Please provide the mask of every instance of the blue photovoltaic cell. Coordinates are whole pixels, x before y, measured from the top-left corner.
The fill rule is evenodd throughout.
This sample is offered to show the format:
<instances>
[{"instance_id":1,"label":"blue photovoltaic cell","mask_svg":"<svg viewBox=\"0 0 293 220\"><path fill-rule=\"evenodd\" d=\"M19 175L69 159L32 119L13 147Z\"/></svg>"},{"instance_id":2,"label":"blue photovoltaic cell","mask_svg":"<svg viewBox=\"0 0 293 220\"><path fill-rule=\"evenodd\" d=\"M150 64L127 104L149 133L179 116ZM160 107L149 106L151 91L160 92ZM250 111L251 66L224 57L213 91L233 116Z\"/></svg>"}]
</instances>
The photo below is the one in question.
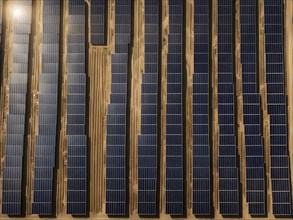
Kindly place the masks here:
<instances>
[{"instance_id":1,"label":"blue photovoltaic cell","mask_svg":"<svg viewBox=\"0 0 293 220\"><path fill-rule=\"evenodd\" d=\"M110 100L110 104L108 105L107 120L107 141L106 145L107 149L106 156L106 214L111 215L125 215L127 212L126 207L126 183L127 185L126 176L126 147L126 121L127 89L129 43L131 43L131 0L119 0L115 2L115 52L112 56L112 79ZM118 30L125 30L125 32L121 32Z\"/></svg>"},{"instance_id":2,"label":"blue photovoltaic cell","mask_svg":"<svg viewBox=\"0 0 293 220\"><path fill-rule=\"evenodd\" d=\"M2 194L2 213L10 215L21 215L23 211L22 208L22 193L25 193L25 188L22 188L22 178L23 170L22 166L23 160L24 144L26 99L28 75L28 59L29 38L31 30L32 0L24 0L22 1L14 1L14 7L19 7L24 14L20 17L14 17L13 32L13 71L10 75L9 82L9 111L7 112L6 151L5 163L3 171ZM3 1L0 1L1 16L2 14L2 7ZM19 77L20 80L14 80Z\"/></svg>"},{"instance_id":3,"label":"blue photovoltaic cell","mask_svg":"<svg viewBox=\"0 0 293 220\"><path fill-rule=\"evenodd\" d=\"M236 163L237 153L237 149L235 131L235 118L234 87L235 87L233 79L233 23L233 4L236 3L232 0L219 0L218 3L218 106L219 128L219 148L218 161L219 183L219 193L220 213L223 215L237 215L240 213L239 206L239 184L238 167Z\"/></svg>"},{"instance_id":4,"label":"blue photovoltaic cell","mask_svg":"<svg viewBox=\"0 0 293 220\"><path fill-rule=\"evenodd\" d=\"M91 43L94 45L101 45L105 44L105 31L106 25L105 20L107 19L106 16L106 1L108 0L91 0L90 9L91 7Z\"/></svg>"},{"instance_id":5,"label":"blue photovoltaic cell","mask_svg":"<svg viewBox=\"0 0 293 220\"><path fill-rule=\"evenodd\" d=\"M35 171L41 172L46 170L55 168L56 131L57 119L57 99L58 95L57 91L58 87L58 77L59 73L58 69L59 61L59 50L54 51L53 53L49 53L43 50L42 51L42 72L39 78L39 116L38 134L36 138L35 155L35 163L34 165ZM42 45L43 48L48 48L50 47L59 48L60 22L60 7L61 3L60 0L55 0L53 1L44 1L43 6L43 22ZM33 214L48 215L53 215L53 178L47 178L44 173L39 176L35 176L34 181L34 198L32 208ZM47 112L42 111L43 107L47 109ZM56 78L52 83L51 78Z\"/></svg>"},{"instance_id":6,"label":"blue photovoltaic cell","mask_svg":"<svg viewBox=\"0 0 293 220\"><path fill-rule=\"evenodd\" d=\"M291 195L289 165L288 162L289 158L288 156L287 111L287 98L285 94L284 76L283 45L283 0L264 0L265 22L265 41L266 63L267 102L268 106L268 111L270 118L270 156L272 192L272 196L273 214L277 216L281 215L288 216L292 215L292 200Z\"/></svg>"},{"instance_id":7,"label":"blue photovoltaic cell","mask_svg":"<svg viewBox=\"0 0 293 220\"><path fill-rule=\"evenodd\" d=\"M183 189L184 185L183 174L183 126L182 103L182 86L183 76L182 72L183 68L182 66L183 58L183 22L184 10L183 8L184 0L169 0L169 25L168 44L167 67L167 95L166 128L166 213L173 215L184 215L184 193Z\"/></svg>"},{"instance_id":8,"label":"blue photovoltaic cell","mask_svg":"<svg viewBox=\"0 0 293 220\"><path fill-rule=\"evenodd\" d=\"M69 3L68 27L67 64L68 71L67 82L67 126L66 130L67 136L68 157L67 180L67 213L75 215L86 215L87 213L86 203L87 199L86 193L87 171L87 137L85 132L86 96L85 50L86 46L85 38L86 34L86 15L86 5L84 0L70 0Z\"/></svg>"},{"instance_id":9,"label":"blue photovoltaic cell","mask_svg":"<svg viewBox=\"0 0 293 220\"><path fill-rule=\"evenodd\" d=\"M211 182L210 175L211 177L210 156L210 146L209 142L210 138L209 127L210 118L209 111L209 80L210 76L209 61L210 57L209 50L209 9L211 3L208 1L194 0L194 63L193 86L193 162L193 213L196 215L211 215ZM203 110L200 112L196 111L196 106L202 106ZM203 144L204 141L207 144Z\"/></svg>"},{"instance_id":10,"label":"blue photovoltaic cell","mask_svg":"<svg viewBox=\"0 0 293 220\"><path fill-rule=\"evenodd\" d=\"M258 92L257 69L257 10L258 10L257 6L258 2L254 0L240 0L240 10L241 56L242 72L243 106L243 112L245 131L245 141L251 137L253 137L255 141L250 143L246 142L245 144L246 154L246 197L249 209L249 214L254 215L264 215L266 212L265 195L266 197L264 173L264 152L262 140L261 123L261 109L260 96ZM260 176L255 176L253 172L257 172L261 174ZM252 96L257 97L254 99L248 99ZM249 41L245 40L249 37Z\"/></svg>"},{"instance_id":11,"label":"blue photovoltaic cell","mask_svg":"<svg viewBox=\"0 0 293 220\"><path fill-rule=\"evenodd\" d=\"M158 84L159 40L159 1L155 0L145 1L145 72L142 78L142 109L146 109L141 113L141 132L138 138L138 210L138 214L143 215L155 215L157 212L157 167L157 136L158 132L157 125L157 108L154 113L148 108L149 106L153 107L158 105ZM155 41L151 40L155 38Z\"/></svg>"}]
</instances>

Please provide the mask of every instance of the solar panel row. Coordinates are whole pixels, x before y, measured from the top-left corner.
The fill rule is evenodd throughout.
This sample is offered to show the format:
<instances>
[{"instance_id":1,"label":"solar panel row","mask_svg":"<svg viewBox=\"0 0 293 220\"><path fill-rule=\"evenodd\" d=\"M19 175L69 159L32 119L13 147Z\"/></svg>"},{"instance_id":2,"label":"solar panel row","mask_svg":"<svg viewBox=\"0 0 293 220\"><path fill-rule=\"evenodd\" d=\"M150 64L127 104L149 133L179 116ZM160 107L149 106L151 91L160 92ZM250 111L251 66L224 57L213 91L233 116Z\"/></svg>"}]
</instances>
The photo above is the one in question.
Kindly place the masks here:
<instances>
[{"instance_id":1,"label":"solar panel row","mask_svg":"<svg viewBox=\"0 0 293 220\"><path fill-rule=\"evenodd\" d=\"M157 211L157 183L158 185L157 176L157 155L158 148L157 144L158 132L157 124L158 126L157 110L156 106L158 105L158 78L159 46L159 9L160 11L159 1L155 0L145 1L145 72L142 77L142 98L141 107L142 111L141 116L141 132L138 138L138 213L141 215L156 215ZM154 106L155 110L154 112L149 109ZM155 38L155 41L150 40Z\"/></svg>"},{"instance_id":2,"label":"solar panel row","mask_svg":"<svg viewBox=\"0 0 293 220\"><path fill-rule=\"evenodd\" d=\"M237 162L237 150L235 130L235 112L234 93L233 51L233 20L234 6L235 2L232 0L219 0L218 3L218 107L219 139L218 161L219 183L219 193L220 213L223 215L237 215L240 213L239 206L239 178Z\"/></svg>"},{"instance_id":3,"label":"solar panel row","mask_svg":"<svg viewBox=\"0 0 293 220\"><path fill-rule=\"evenodd\" d=\"M31 24L32 0L24 0L22 1L14 1L14 7L18 8L23 11L24 15L20 17L14 17L13 20L13 71L10 75L9 82L9 109L7 115L6 149L5 165L3 170L2 195L2 213L12 215L22 215L22 193L26 190L22 188L23 164L24 140L25 126L26 104L28 73L28 59L29 38L31 30ZM24 81L15 80L19 75ZM1 0L1 10L2 8L2 2Z\"/></svg>"},{"instance_id":4,"label":"solar panel row","mask_svg":"<svg viewBox=\"0 0 293 220\"><path fill-rule=\"evenodd\" d=\"M60 0L56 0L54 1L44 1L43 6L43 25L42 44L43 48L42 53L42 67L43 71L39 77L39 116L38 135L36 138L35 157L35 161L34 165L35 169L35 173L39 173L41 174L34 177L34 199L31 213L43 215L53 215L53 175L49 179L45 172L54 169L55 165L56 133L57 117L58 84L58 77L59 73L58 69L59 63L59 46L60 24ZM57 48L53 53L46 50L51 47Z\"/></svg>"},{"instance_id":5,"label":"solar panel row","mask_svg":"<svg viewBox=\"0 0 293 220\"><path fill-rule=\"evenodd\" d=\"M194 63L193 86L193 213L196 215L211 215L211 177L210 154L210 141L209 124L210 120L209 107L210 106L209 99L209 84L210 72L209 63L210 57L209 50L210 46L208 40L210 35L209 30L209 7L211 7L210 1L194 0ZM202 107L200 111L196 110L198 106Z\"/></svg>"},{"instance_id":6,"label":"solar panel row","mask_svg":"<svg viewBox=\"0 0 293 220\"><path fill-rule=\"evenodd\" d=\"M292 203L290 183L289 163L288 150L287 117L287 98L285 94L284 78L283 41L283 0L264 0L265 24L265 41L266 63L267 102L268 106L268 113L270 117L270 154L271 176L272 191L273 213L275 215L283 215L288 216L292 214Z\"/></svg>"},{"instance_id":7,"label":"solar panel row","mask_svg":"<svg viewBox=\"0 0 293 220\"><path fill-rule=\"evenodd\" d=\"M251 142L246 141L245 145L246 151L246 196L249 207L249 214L254 215L264 215L266 212L265 195L266 197L264 171L264 152L262 139L261 120L261 109L260 96L258 92L257 67L257 21L258 23L257 14L257 6L258 2L253 0L241 0L240 3L241 51L242 74L243 102L243 112L245 132L245 140L253 138ZM249 41L245 40L249 36ZM249 99L252 96L256 98ZM258 173L260 175L255 175L254 173Z\"/></svg>"},{"instance_id":8,"label":"solar panel row","mask_svg":"<svg viewBox=\"0 0 293 220\"><path fill-rule=\"evenodd\" d=\"M67 213L84 216L87 212L86 204L87 166L87 139L85 130L86 98L85 28L86 21L84 0L69 0L67 65L68 69L67 104L68 167L67 174ZM55 166L55 160L59 59L60 0L45 0L43 8L42 72L39 83L39 122L35 156L34 192L33 213L45 215L53 214L53 170ZM265 0L266 74L268 107L270 118L270 156L273 211L275 215L292 215L292 210L287 135L287 99L285 93L283 64L283 0ZM115 52L112 56L112 75L111 96L107 118L106 205L106 213L110 215L123 215L127 214L126 127L127 85L129 46L131 39L131 0L116 0ZM265 197L264 154L262 138L260 100L257 77L257 2L253 0L241 0L240 4L242 78L246 157L246 194L250 215L264 215L266 211ZM7 117L6 157L3 175L2 209L4 214L21 215L23 162L27 85L28 80L29 44L32 4L32 0L22 0L14 3L29 14L20 18L14 18L13 71L9 79L9 111ZM220 213L224 215L236 215L240 214L239 199L239 177L235 128L235 94L233 77L233 0L218 0L218 104L220 136L219 143L219 191ZM138 213L142 215L157 215L157 160L158 110L159 14L159 0L146 0L145 5L145 71L142 82L142 96L141 133L138 138ZM209 15L210 1L194 0L194 63L193 86L193 213L197 215L211 215L211 178L209 128L210 123L209 108L209 62L210 58L209 51ZM184 214L183 126L182 104L183 80L182 72L183 56L183 19L184 13L183 0L169 0L169 29L168 42L166 140L166 214L179 215ZM105 44L105 0L91 0L91 36L92 44ZM2 14L2 1L0 0L0 10Z\"/></svg>"},{"instance_id":9,"label":"solar panel row","mask_svg":"<svg viewBox=\"0 0 293 220\"><path fill-rule=\"evenodd\" d=\"M71 0L69 3L68 26L67 65L68 70L67 83L67 130L66 128L67 138L68 155L67 159L68 163L67 170L67 213L75 215L87 215L87 210L86 202L87 200L86 192L87 172L87 137L85 131L86 99L86 73L85 52L86 44L85 40L86 34L86 20L86 6L84 0Z\"/></svg>"},{"instance_id":10,"label":"solar panel row","mask_svg":"<svg viewBox=\"0 0 293 220\"><path fill-rule=\"evenodd\" d=\"M168 44L167 67L167 101L166 108L167 106L166 115L166 213L173 215L184 215L184 195L183 186L184 188L183 171L183 115L182 109L183 75L183 69L182 65L183 59L183 19L184 13L183 8L184 0L169 0L169 25Z\"/></svg>"},{"instance_id":11,"label":"solar panel row","mask_svg":"<svg viewBox=\"0 0 293 220\"><path fill-rule=\"evenodd\" d=\"M94 45L101 45L105 44L105 22L106 16L105 12L106 4L106 0L92 0L91 3L91 28L91 43Z\"/></svg>"},{"instance_id":12,"label":"solar panel row","mask_svg":"<svg viewBox=\"0 0 293 220\"><path fill-rule=\"evenodd\" d=\"M126 196L127 198L126 187L127 182L126 179L126 147L126 120L127 90L128 66L129 46L131 39L131 14L132 0L120 0L115 2L115 54L112 55L112 79L110 100L110 104L108 105L107 120L107 135L106 170L106 214L111 215L123 215L127 214L126 205ZM120 32L119 30L124 30L124 32Z\"/></svg>"}]
</instances>

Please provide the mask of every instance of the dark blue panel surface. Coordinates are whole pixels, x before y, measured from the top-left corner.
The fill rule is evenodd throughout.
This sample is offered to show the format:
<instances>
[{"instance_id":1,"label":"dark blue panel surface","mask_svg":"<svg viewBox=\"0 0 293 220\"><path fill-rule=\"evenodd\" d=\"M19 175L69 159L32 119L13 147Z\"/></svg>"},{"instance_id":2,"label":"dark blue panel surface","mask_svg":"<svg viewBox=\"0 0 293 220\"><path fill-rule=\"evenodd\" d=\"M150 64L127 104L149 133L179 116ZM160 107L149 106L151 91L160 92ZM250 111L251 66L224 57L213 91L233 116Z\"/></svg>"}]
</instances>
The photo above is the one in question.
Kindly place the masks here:
<instances>
[{"instance_id":1,"label":"dark blue panel surface","mask_svg":"<svg viewBox=\"0 0 293 220\"><path fill-rule=\"evenodd\" d=\"M87 137L85 133L86 96L86 92L85 53L86 43L85 45L86 27L86 3L82 0L73 0L69 2L68 29L68 33L67 37L68 41L67 62L68 73L67 90L67 127L66 127L68 155L67 178L68 183L67 188L67 213L74 215L86 215L87 213L86 203L87 199L86 187L87 175Z\"/></svg>"},{"instance_id":2,"label":"dark blue panel surface","mask_svg":"<svg viewBox=\"0 0 293 220\"><path fill-rule=\"evenodd\" d=\"M194 0L194 55L193 93L193 106L203 106L202 111L198 112L195 107L193 109L193 138L198 141L193 142L193 213L196 215L211 215L211 184L210 177L211 173L210 160L210 146L208 142L205 146L199 141L206 138L209 143L209 123L210 119L209 110L209 80L210 76L209 59L210 56L209 51L209 41L205 41L210 37L209 28L209 7L211 7L210 1ZM201 175L205 173L205 177Z\"/></svg>"},{"instance_id":3,"label":"dark blue panel surface","mask_svg":"<svg viewBox=\"0 0 293 220\"><path fill-rule=\"evenodd\" d=\"M266 192L265 190L264 169L264 152L262 143L261 120L261 105L259 97L255 103L248 97L252 95L260 97L258 90L257 71L256 73L257 65L257 55L256 57L257 45L257 2L249 0L241 0L240 3L241 47L242 78L242 91L244 99L243 102L243 112L246 140L253 136L256 140L250 143L247 140L245 144L246 150L246 170L248 175L246 177L246 194L249 210L249 214L254 215L264 215L266 212L265 196ZM260 178L256 175L249 175L253 171L262 173ZM250 41L246 41L244 37L249 35L251 37ZM256 142L261 143L259 146Z\"/></svg>"},{"instance_id":4,"label":"dark blue panel surface","mask_svg":"<svg viewBox=\"0 0 293 220\"><path fill-rule=\"evenodd\" d=\"M146 109L141 115L141 128L140 130L138 150L138 213L141 215L156 215L157 211L157 168L157 153L158 149L157 142L157 110L153 111L146 107L151 106L158 106L158 74L159 38L159 1L145 1L145 72L143 76L142 87L142 107ZM151 38L156 39L156 41L150 40ZM156 71L149 71L152 69ZM145 80L150 79L152 80Z\"/></svg>"},{"instance_id":5,"label":"dark blue panel surface","mask_svg":"<svg viewBox=\"0 0 293 220\"><path fill-rule=\"evenodd\" d=\"M42 72L40 76L39 87L39 115L38 136L36 137L35 156L35 164L34 162L35 172L44 168L53 170L55 167L55 154L56 140L57 110L59 63L59 50L57 50L52 53L47 53L46 48L59 48L60 19L61 1L44 1L43 8L43 33L42 48L43 46L42 55ZM41 175L39 176L35 176L34 181L34 198L32 208L33 214L46 215L53 215L53 177L49 178L45 175ZM50 41L45 39L50 36Z\"/></svg>"},{"instance_id":6,"label":"dark blue panel surface","mask_svg":"<svg viewBox=\"0 0 293 220\"><path fill-rule=\"evenodd\" d=\"M107 18L106 15L106 10L107 0L92 0L90 6L91 10L91 43L94 45L101 45L105 44L105 36L106 30L105 32L106 26L106 22Z\"/></svg>"},{"instance_id":7,"label":"dark blue panel surface","mask_svg":"<svg viewBox=\"0 0 293 220\"><path fill-rule=\"evenodd\" d=\"M290 177L288 159L287 108L287 98L285 92L285 87L284 82L285 77L284 73L283 48L283 0L264 0L265 22L265 35L266 69L267 97L268 111L270 118L270 131L271 171L273 214L277 216L292 216L292 206L291 189L286 185L288 184L281 185L282 182L286 183L290 182Z\"/></svg>"},{"instance_id":8,"label":"dark blue panel surface","mask_svg":"<svg viewBox=\"0 0 293 220\"><path fill-rule=\"evenodd\" d=\"M180 0L180 1L171 0L169 3L169 25L168 44L167 67L167 101L166 108L167 106L166 119L166 213L173 215L184 215L184 200L183 157L183 122L182 113L183 72L183 47L182 49L183 41L183 27L184 5L184 1ZM171 151L176 150L176 155ZM178 139L175 143L174 139Z\"/></svg>"},{"instance_id":9,"label":"dark blue panel surface","mask_svg":"<svg viewBox=\"0 0 293 220\"><path fill-rule=\"evenodd\" d=\"M107 149L106 158L106 214L111 215L124 215L127 213L126 206L127 208L126 199L127 195L126 188L126 148L129 148L126 145L126 116L127 94L128 62L129 45L131 42L131 14L132 0L118 0L115 5L115 54L112 55L112 79L110 100L110 104L108 105L107 120L107 140L106 145ZM122 116L117 119L117 115Z\"/></svg>"},{"instance_id":10,"label":"dark blue panel surface","mask_svg":"<svg viewBox=\"0 0 293 220\"><path fill-rule=\"evenodd\" d=\"M218 158L219 170L219 193L220 213L223 215L237 215L240 213L239 194L239 185L238 166L236 162L237 154L237 150L235 128L235 112L234 93L235 87L234 83L233 60L233 30L232 30L234 7L235 2L232 0L219 0L218 3L218 101L219 135L219 153Z\"/></svg>"},{"instance_id":11,"label":"dark blue panel surface","mask_svg":"<svg viewBox=\"0 0 293 220\"><path fill-rule=\"evenodd\" d=\"M13 21L13 47L12 45L13 52L12 56L13 71L10 75L9 92L9 111L7 112L6 133L6 139L4 147L6 148L6 153L5 162L3 170L2 187L2 213L10 215L20 215L23 213L22 206L22 197L25 192L25 188L22 187L23 165L24 144L25 124L27 85L28 80L29 46L29 39L31 28L32 0L24 0L22 1L15 1L12 6L18 8L23 12L22 16L14 16ZM0 3L0 33L1 35L2 27L3 1L1 0ZM2 38L0 36L0 43Z\"/></svg>"}]
</instances>

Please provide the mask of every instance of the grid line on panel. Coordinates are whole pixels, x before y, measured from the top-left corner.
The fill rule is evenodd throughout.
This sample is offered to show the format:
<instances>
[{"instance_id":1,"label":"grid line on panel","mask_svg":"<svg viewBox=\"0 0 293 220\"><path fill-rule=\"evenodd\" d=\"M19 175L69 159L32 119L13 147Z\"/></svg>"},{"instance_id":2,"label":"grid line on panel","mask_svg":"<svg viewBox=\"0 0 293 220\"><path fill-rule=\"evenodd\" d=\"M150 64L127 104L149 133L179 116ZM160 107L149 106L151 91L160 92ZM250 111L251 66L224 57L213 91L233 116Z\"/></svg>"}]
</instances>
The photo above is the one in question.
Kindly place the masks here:
<instances>
[{"instance_id":1,"label":"grid line on panel","mask_svg":"<svg viewBox=\"0 0 293 220\"><path fill-rule=\"evenodd\" d=\"M193 85L193 131L193 210L193 214L198 215L211 215L211 181L210 177L211 175L210 141L209 125L210 127L210 116L209 111L210 107L209 96L209 80L210 76L209 73L210 69L209 67L210 53L209 38L210 40L209 13L211 5L209 1L194 0L194 62Z\"/></svg>"},{"instance_id":2,"label":"grid line on panel","mask_svg":"<svg viewBox=\"0 0 293 220\"><path fill-rule=\"evenodd\" d=\"M219 174L219 193L220 213L223 215L240 215L239 182L239 169L237 163L237 150L235 124L235 109L236 105L235 100L235 87L234 82L233 47L234 47L233 43L234 37L233 32L234 6L235 2L232 0L219 0L218 3L218 109L219 131L218 170Z\"/></svg>"},{"instance_id":3,"label":"grid line on panel","mask_svg":"<svg viewBox=\"0 0 293 220\"><path fill-rule=\"evenodd\" d=\"M50 1L44 1L42 10L43 14L43 22L42 45L43 48L42 53L42 72L39 78L39 117L38 134L36 138L35 159L34 167L36 172L40 172L40 174L34 178L34 199L31 213L43 215L52 215L54 210L53 203L53 176L49 178L45 173L46 170L55 168L56 133L57 125L57 107L58 87L59 47L60 25L60 14L61 8L60 1L48 2ZM45 49L51 47L57 48L55 52L47 51Z\"/></svg>"},{"instance_id":4,"label":"grid line on panel","mask_svg":"<svg viewBox=\"0 0 293 220\"><path fill-rule=\"evenodd\" d=\"M268 112L270 119L270 154L271 174L272 196L273 214L277 216L292 216L292 203L290 183L289 161L288 150L288 136L287 113L287 98L285 92L285 84L283 43L283 0L264 0L265 24L265 45L266 67L266 80Z\"/></svg>"},{"instance_id":5,"label":"grid line on panel","mask_svg":"<svg viewBox=\"0 0 293 220\"><path fill-rule=\"evenodd\" d=\"M157 187L158 181L157 176L158 164L157 166L158 157L157 159L158 145L157 141L158 139L158 114L157 110L158 100L158 87L159 55L159 16L160 5L159 1L145 1L145 72L142 77L142 97L141 106L142 110L141 117L141 132L138 137L138 213L141 215L157 215ZM152 111L149 109L154 106L157 108ZM149 39L156 39L156 41L152 41Z\"/></svg>"},{"instance_id":6,"label":"grid line on panel","mask_svg":"<svg viewBox=\"0 0 293 220\"><path fill-rule=\"evenodd\" d=\"M29 45L29 41L31 30L32 4L32 0L14 1L14 7L17 7L25 13L20 17L14 17L13 28L13 58L12 56L13 71L9 77L9 109L7 113L6 136L6 152L5 163L3 171L2 194L2 213L10 215L22 215L24 211L23 208L22 199L25 193L24 183L22 178L23 174L23 167L25 155L25 146L24 137L25 133L26 101L28 76L29 50L28 52ZM23 81L14 80L20 73ZM1 10L3 3L1 0Z\"/></svg>"},{"instance_id":7,"label":"grid line on panel","mask_svg":"<svg viewBox=\"0 0 293 220\"><path fill-rule=\"evenodd\" d=\"M131 25L132 21L131 17L132 5L132 0L122 0L116 1L115 8L115 52L112 56L112 76L110 100L110 104L108 105L107 118L107 136L106 145L107 149L106 156L106 214L111 215L125 215L128 213L127 206L128 208L127 199L127 180L126 173L127 157L126 153L128 148L126 139L127 103L127 88L129 65L128 67L129 53L129 46L131 42Z\"/></svg>"},{"instance_id":8,"label":"grid line on panel","mask_svg":"<svg viewBox=\"0 0 293 220\"><path fill-rule=\"evenodd\" d=\"M85 130L86 102L86 64L85 59L86 55L85 51L86 45L86 14L85 10L86 5L83 0L69 0L68 28L67 67L68 71L67 82L67 126L66 130L67 136L68 157L67 176L67 213L74 215L87 215L87 138Z\"/></svg>"},{"instance_id":9,"label":"grid line on panel","mask_svg":"<svg viewBox=\"0 0 293 220\"><path fill-rule=\"evenodd\" d=\"M250 215L265 215L266 211L266 198L264 168L264 153L262 137L261 120L261 110L260 95L258 92L257 67L257 2L249 0L240 0L240 23L241 53L242 75L243 111L245 134L246 164L246 196ZM254 97L253 99L249 99L249 97ZM246 41L248 37L250 41Z\"/></svg>"},{"instance_id":10,"label":"grid line on panel","mask_svg":"<svg viewBox=\"0 0 293 220\"><path fill-rule=\"evenodd\" d=\"M169 0L169 25L168 44L167 67L167 93L166 116L166 213L173 215L184 215L184 180L183 157L184 153L183 144L183 98L182 94L183 90L183 37L184 39L183 33L184 5L184 1Z\"/></svg>"}]
</instances>

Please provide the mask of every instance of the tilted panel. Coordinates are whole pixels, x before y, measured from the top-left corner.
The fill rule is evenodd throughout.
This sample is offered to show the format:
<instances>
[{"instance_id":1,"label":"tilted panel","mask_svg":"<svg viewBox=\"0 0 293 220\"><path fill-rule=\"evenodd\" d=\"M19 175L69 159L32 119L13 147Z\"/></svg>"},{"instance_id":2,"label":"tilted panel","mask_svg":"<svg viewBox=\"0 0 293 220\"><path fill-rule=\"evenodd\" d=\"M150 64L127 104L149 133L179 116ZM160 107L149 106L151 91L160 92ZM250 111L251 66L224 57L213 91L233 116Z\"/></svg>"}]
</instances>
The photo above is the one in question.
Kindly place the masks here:
<instances>
[{"instance_id":1,"label":"tilted panel","mask_svg":"<svg viewBox=\"0 0 293 220\"><path fill-rule=\"evenodd\" d=\"M142 77L141 116L141 125L140 134L138 138L138 213L141 215L155 215L157 212L157 172L158 148L157 144L158 126L158 113L157 109L158 101L158 73L159 51L159 1L155 0L149 0L145 2L145 72Z\"/></svg>"},{"instance_id":2,"label":"tilted panel","mask_svg":"<svg viewBox=\"0 0 293 220\"><path fill-rule=\"evenodd\" d=\"M68 30L68 34L67 38L68 42L67 47L67 69L68 73L67 78L67 129L66 127L68 152L67 163L67 213L75 215L87 215L87 207L86 203L87 199L86 187L87 177L87 138L85 129L86 117L86 66L85 60L86 38L86 15L85 17L86 9L85 10L86 4L84 0L69 0Z\"/></svg>"},{"instance_id":3,"label":"tilted panel","mask_svg":"<svg viewBox=\"0 0 293 220\"><path fill-rule=\"evenodd\" d=\"M12 215L20 215L23 213L22 206L22 198L26 189L22 187L23 175L24 142L26 109L27 83L28 81L29 45L29 41L31 30L32 2L31 0L18 0L13 3L14 8L21 13L21 16L14 13L13 20L13 38L12 55L13 71L9 77L9 109L7 113L6 140L6 150L5 165L3 171L2 196L2 213Z\"/></svg>"},{"instance_id":4,"label":"tilted panel","mask_svg":"<svg viewBox=\"0 0 293 220\"><path fill-rule=\"evenodd\" d=\"M211 153L210 144L210 116L209 111L210 107L209 96L210 98L209 89L210 72L209 63L210 58L209 49L210 47L209 42L210 36L209 29L209 9L211 3L208 1L194 0L194 63L193 86L193 213L196 215L210 215L211 213L211 167L211 161L210 157Z\"/></svg>"},{"instance_id":5,"label":"tilted panel","mask_svg":"<svg viewBox=\"0 0 293 220\"><path fill-rule=\"evenodd\" d=\"M184 14L183 9L184 0L169 0L169 25L168 44L167 67L167 101L166 108L167 106L166 115L166 213L173 215L184 215L184 195L183 154L183 113L182 109L183 75L183 36L183 18Z\"/></svg>"},{"instance_id":6,"label":"tilted panel","mask_svg":"<svg viewBox=\"0 0 293 220\"><path fill-rule=\"evenodd\" d=\"M106 168L106 213L109 215L123 215L127 214L126 206L127 198L126 186L127 182L126 178L126 154L128 146L126 146L126 117L127 95L127 84L129 68L128 61L129 63L129 47L131 40L131 0L117 0L115 3L115 54L112 55L112 79L111 88L110 103L108 106L107 119Z\"/></svg>"},{"instance_id":7,"label":"tilted panel","mask_svg":"<svg viewBox=\"0 0 293 220\"><path fill-rule=\"evenodd\" d=\"M237 150L235 128L235 104L235 93L233 59L233 15L234 13L233 8L234 0L219 0L218 3L218 112L219 134L218 159L219 185L219 193L220 213L223 215L237 215L240 213L239 206L239 172L237 164Z\"/></svg>"},{"instance_id":8,"label":"tilted panel","mask_svg":"<svg viewBox=\"0 0 293 220\"><path fill-rule=\"evenodd\" d=\"M106 7L107 3L105 2L108 0L91 0L90 8L91 14L91 21L90 19L91 25L91 43L94 45L102 45L106 43L105 40L105 27L106 29L105 20L107 19L106 16Z\"/></svg>"},{"instance_id":9,"label":"tilted panel","mask_svg":"<svg viewBox=\"0 0 293 220\"><path fill-rule=\"evenodd\" d=\"M36 138L35 157L35 161L34 165L35 171L40 173L40 175L34 178L34 197L32 211L34 214L47 215L52 215L53 213L53 190L53 178L48 178L45 176L46 170L55 168L56 133L57 117L58 84L59 66L59 49L60 27L60 14L61 10L60 5L61 4L60 0L53 0L49 1L44 1L42 10L43 15L42 52L42 72L39 77L39 105L38 134ZM52 48L55 48L55 50L48 51Z\"/></svg>"},{"instance_id":10,"label":"tilted panel","mask_svg":"<svg viewBox=\"0 0 293 220\"><path fill-rule=\"evenodd\" d=\"M266 72L266 80L268 113L270 118L270 159L272 196L273 214L288 216L292 214L292 200L291 196L289 163L288 150L287 102L287 97L285 93L285 78L284 71L283 30L283 0L264 0L265 24L265 38Z\"/></svg>"},{"instance_id":11,"label":"tilted panel","mask_svg":"<svg viewBox=\"0 0 293 220\"><path fill-rule=\"evenodd\" d=\"M258 2L254 0L240 0L240 25L241 53L242 75L243 110L244 124L246 163L246 198L249 208L249 214L254 215L265 215L266 211L265 198L266 194L265 190L264 165L264 151L263 147L261 123L261 110L260 95L258 91L257 68L257 10L258 10L257 6ZM256 97L251 100L250 97Z\"/></svg>"}]
</instances>

